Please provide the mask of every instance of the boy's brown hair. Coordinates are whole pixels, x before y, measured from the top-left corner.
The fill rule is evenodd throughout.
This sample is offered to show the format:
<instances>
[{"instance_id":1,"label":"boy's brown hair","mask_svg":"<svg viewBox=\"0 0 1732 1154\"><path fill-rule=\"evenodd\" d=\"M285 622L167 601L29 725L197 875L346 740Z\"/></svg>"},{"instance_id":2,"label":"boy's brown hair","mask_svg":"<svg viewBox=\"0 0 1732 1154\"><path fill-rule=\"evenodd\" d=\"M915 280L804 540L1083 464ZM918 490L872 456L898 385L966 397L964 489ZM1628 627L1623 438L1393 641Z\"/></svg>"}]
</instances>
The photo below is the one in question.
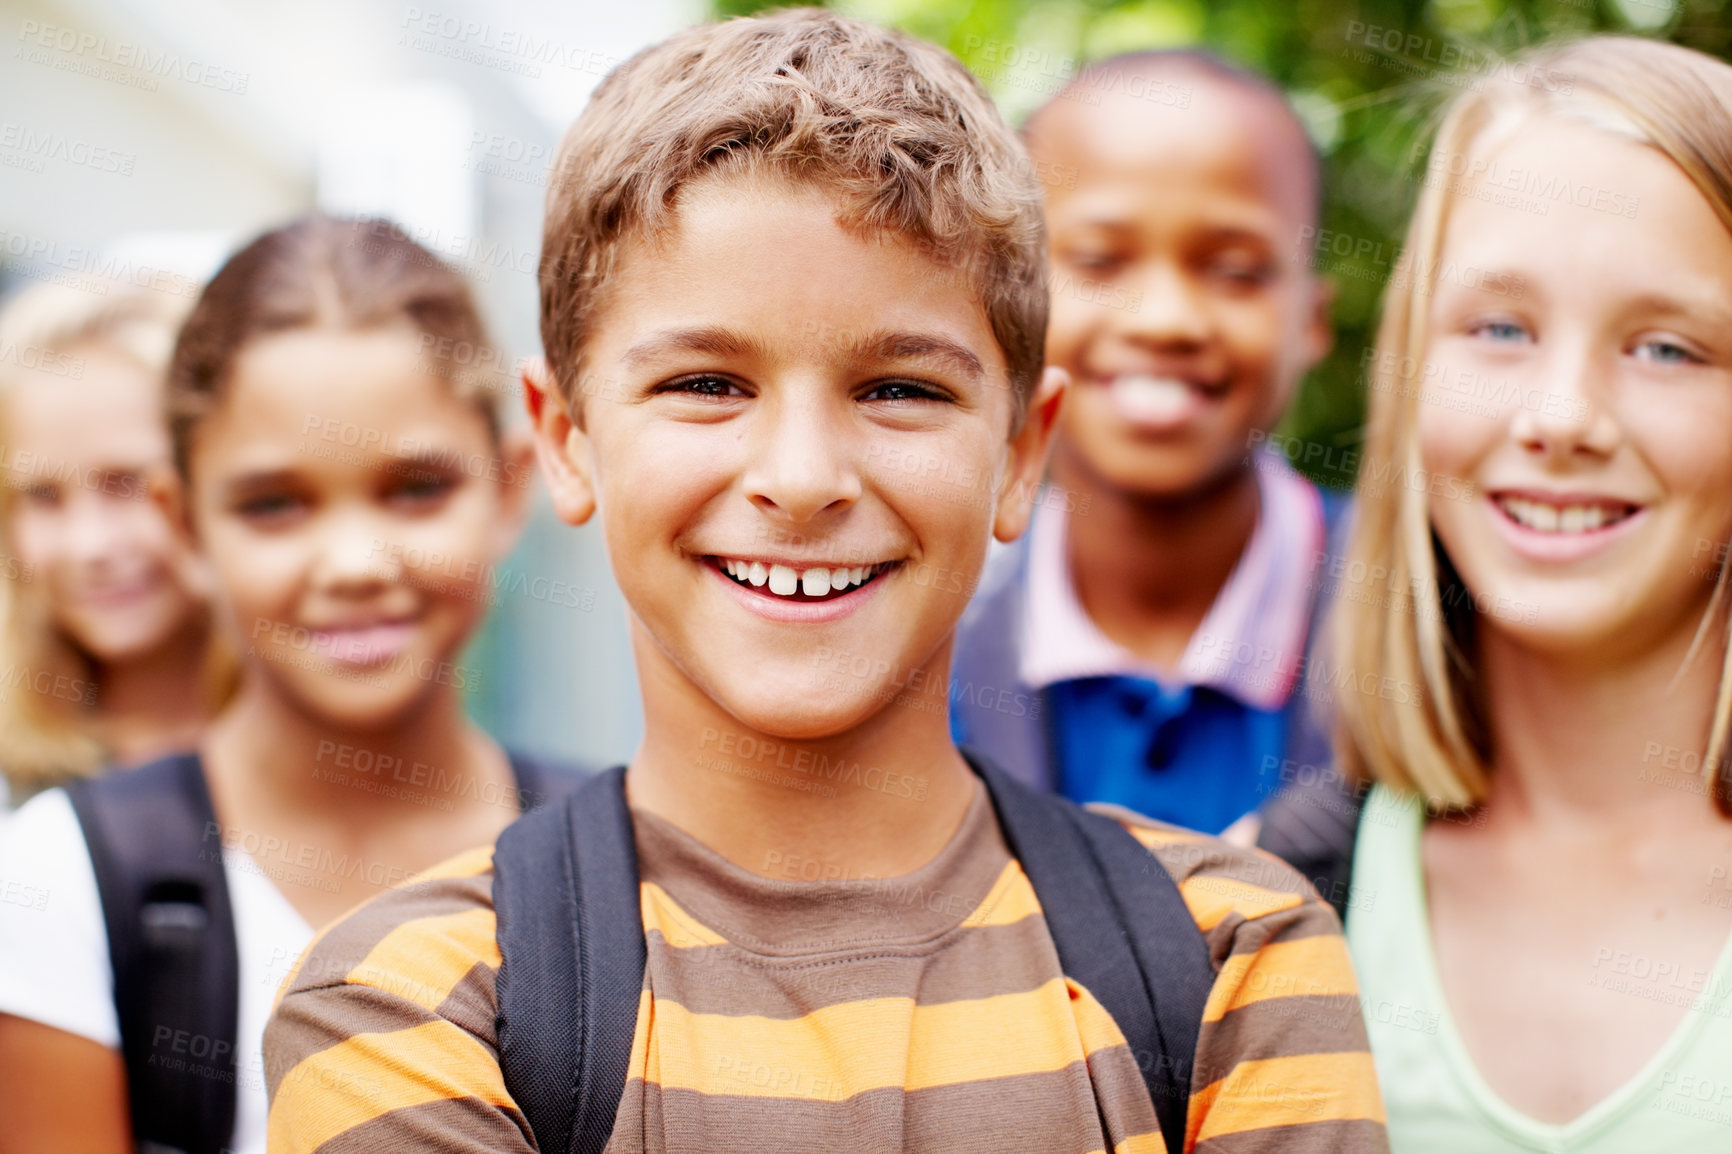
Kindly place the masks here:
<instances>
[{"instance_id":1,"label":"boy's brown hair","mask_svg":"<svg viewBox=\"0 0 1732 1154\"><path fill-rule=\"evenodd\" d=\"M670 226L681 189L705 177L769 174L826 187L839 201L842 225L908 239L964 280L980 298L1008 364L1019 412L1041 371L1048 305L1040 189L1024 151L976 79L951 54L911 37L818 9L798 9L689 28L627 59L604 79L562 143L548 197L540 271L542 340L553 376L568 404L580 391L582 351L623 243L633 236L652 238Z\"/></svg>"}]
</instances>

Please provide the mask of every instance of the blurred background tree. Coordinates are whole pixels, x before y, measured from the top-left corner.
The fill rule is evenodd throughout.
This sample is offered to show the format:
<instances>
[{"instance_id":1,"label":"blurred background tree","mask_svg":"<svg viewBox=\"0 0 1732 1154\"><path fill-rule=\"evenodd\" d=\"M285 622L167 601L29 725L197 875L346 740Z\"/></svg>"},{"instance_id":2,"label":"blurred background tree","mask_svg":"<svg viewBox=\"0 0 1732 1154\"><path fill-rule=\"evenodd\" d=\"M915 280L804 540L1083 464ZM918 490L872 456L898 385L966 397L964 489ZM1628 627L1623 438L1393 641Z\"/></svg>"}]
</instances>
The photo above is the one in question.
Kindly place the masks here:
<instances>
[{"instance_id":1,"label":"blurred background tree","mask_svg":"<svg viewBox=\"0 0 1732 1154\"><path fill-rule=\"evenodd\" d=\"M1731 0L841 0L829 6L870 21L896 26L947 47L982 78L1013 125L1058 91L1084 63L1125 51L1201 45L1270 76L1288 92L1325 159L1326 196L1323 225L1313 249L1316 266L1337 283L1335 350L1306 381L1280 432L1296 439L1286 447L1298 467L1322 483L1350 487L1364 415L1363 360L1424 166L1425 135L1441 102L1488 71L1500 57L1553 36L1609 31L1661 37L1723 57L1732 38ZM711 0L716 16L746 15L787 2Z\"/></svg>"}]
</instances>

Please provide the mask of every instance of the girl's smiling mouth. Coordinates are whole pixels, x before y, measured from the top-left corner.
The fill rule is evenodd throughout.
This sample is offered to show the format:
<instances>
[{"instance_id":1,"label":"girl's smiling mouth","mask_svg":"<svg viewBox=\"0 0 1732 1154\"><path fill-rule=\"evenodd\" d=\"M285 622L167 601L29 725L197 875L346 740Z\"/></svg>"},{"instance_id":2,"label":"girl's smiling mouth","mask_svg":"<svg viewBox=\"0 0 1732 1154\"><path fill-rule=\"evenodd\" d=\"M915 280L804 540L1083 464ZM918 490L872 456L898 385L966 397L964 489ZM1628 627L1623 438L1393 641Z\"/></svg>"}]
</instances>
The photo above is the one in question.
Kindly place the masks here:
<instances>
[{"instance_id":1,"label":"girl's smiling mouth","mask_svg":"<svg viewBox=\"0 0 1732 1154\"><path fill-rule=\"evenodd\" d=\"M394 620L338 626L323 626L313 630L310 645L312 651L340 665L366 667L384 663L402 654L416 634L416 622L407 620Z\"/></svg>"},{"instance_id":2,"label":"girl's smiling mouth","mask_svg":"<svg viewBox=\"0 0 1732 1154\"><path fill-rule=\"evenodd\" d=\"M1485 496L1499 535L1519 554L1540 562L1569 562L1590 557L1627 536L1644 522L1648 506L1620 499L1591 494L1562 494L1529 490L1488 490Z\"/></svg>"},{"instance_id":3,"label":"girl's smiling mouth","mask_svg":"<svg viewBox=\"0 0 1732 1154\"><path fill-rule=\"evenodd\" d=\"M1640 511L1642 507L1625 501L1587 496L1577 497L1548 497L1512 492L1492 493L1492 499L1509 519L1527 529L1547 534L1571 534L1592 533L1619 523Z\"/></svg>"}]
</instances>

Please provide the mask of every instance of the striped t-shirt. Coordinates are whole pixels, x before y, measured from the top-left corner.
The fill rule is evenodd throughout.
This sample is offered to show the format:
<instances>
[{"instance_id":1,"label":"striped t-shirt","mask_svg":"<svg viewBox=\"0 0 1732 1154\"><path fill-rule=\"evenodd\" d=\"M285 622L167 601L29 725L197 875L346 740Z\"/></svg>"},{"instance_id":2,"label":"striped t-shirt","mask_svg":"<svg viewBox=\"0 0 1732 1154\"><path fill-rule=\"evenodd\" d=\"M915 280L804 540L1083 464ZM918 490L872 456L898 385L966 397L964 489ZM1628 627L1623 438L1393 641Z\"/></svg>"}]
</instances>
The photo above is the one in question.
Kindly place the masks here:
<instances>
[{"instance_id":1,"label":"striped t-shirt","mask_svg":"<svg viewBox=\"0 0 1732 1154\"><path fill-rule=\"evenodd\" d=\"M1150 1095L1121 1032L1088 991L1065 978L1032 887L1008 850L982 788L947 848L919 871L891 879L798 881L762 877L733 865L662 819L634 810L648 960L626 1083L608 1152L938 1151L1163 1152ZM320 935L290 978L265 1040L272 1154L354 1154L384 1150L524 1153L538 1149L503 1083L495 1043L497 952L490 849L459 857L364 906ZM1382 1113L1350 963L1334 915L1291 870L1264 856L1174 828L1125 821L1179 884L1217 968L1197 1051L1185 1149L1207 1154L1387 1151Z\"/></svg>"}]
</instances>

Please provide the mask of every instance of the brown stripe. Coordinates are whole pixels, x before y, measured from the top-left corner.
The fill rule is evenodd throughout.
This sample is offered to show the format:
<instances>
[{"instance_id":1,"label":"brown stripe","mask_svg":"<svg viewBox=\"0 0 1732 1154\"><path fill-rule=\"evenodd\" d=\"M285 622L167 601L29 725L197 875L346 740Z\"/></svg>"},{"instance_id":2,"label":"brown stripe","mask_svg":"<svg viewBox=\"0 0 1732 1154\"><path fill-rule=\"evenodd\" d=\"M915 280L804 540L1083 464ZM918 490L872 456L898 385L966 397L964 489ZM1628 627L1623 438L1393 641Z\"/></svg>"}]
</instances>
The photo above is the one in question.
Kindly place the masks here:
<instances>
[{"instance_id":1,"label":"brown stripe","mask_svg":"<svg viewBox=\"0 0 1732 1154\"><path fill-rule=\"evenodd\" d=\"M1204 936L1217 970L1225 963L1228 957L1256 953L1271 943L1310 937L1340 935L1339 923L1330 907L1313 899L1298 906L1249 918L1236 911L1222 918Z\"/></svg>"},{"instance_id":2,"label":"brown stripe","mask_svg":"<svg viewBox=\"0 0 1732 1154\"><path fill-rule=\"evenodd\" d=\"M1312 901L1294 909L1263 917L1251 923L1256 932L1241 932L1235 935L1229 956L1255 952L1263 948L1275 937L1284 942L1319 936L1341 936L1340 922L1334 916L1332 908L1320 902ZM1243 920L1235 919L1237 926L1242 927L1247 923Z\"/></svg>"},{"instance_id":3,"label":"brown stripe","mask_svg":"<svg viewBox=\"0 0 1732 1154\"><path fill-rule=\"evenodd\" d=\"M1325 937L1341 938L1339 923L1330 907L1314 901L1300 906L1248 919L1235 912L1223 918L1204 935L1213 962L1218 973L1230 958L1256 954L1271 945L1310 938ZM1260 963L1252 961L1253 970L1265 969ZM1340 948L1345 952L1344 941Z\"/></svg>"},{"instance_id":4,"label":"brown stripe","mask_svg":"<svg viewBox=\"0 0 1732 1154\"><path fill-rule=\"evenodd\" d=\"M1094 1052L1087 1060L1087 1067L1108 1133L1106 1148L1110 1150L1131 1136L1159 1131L1159 1122L1148 1087L1129 1046L1115 1046Z\"/></svg>"},{"instance_id":5,"label":"brown stripe","mask_svg":"<svg viewBox=\"0 0 1732 1154\"><path fill-rule=\"evenodd\" d=\"M1390 1148L1385 1128L1381 1123L1365 1120L1328 1121L1260 1129L1213 1137L1193 1148L1193 1154L1389 1154Z\"/></svg>"},{"instance_id":6,"label":"brown stripe","mask_svg":"<svg viewBox=\"0 0 1732 1154\"><path fill-rule=\"evenodd\" d=\"M709 1154L760 1154L779 1150L879 1152L889 1150L942 1151L946 1154L999 1154L1011 1150L1061 1154L1100 1150L1107 1146L1088 1073L1080 1062L1058 1071L907 1092L895 1087L872 1090L841 1101L714 1095L683 1089L667 1089L632 1079L621 1107L607 1154L641 1151L702 1150ZM642 1130L633 1130L628 1123L642 1119Z\"/></svg>"},{"instance_id":7,"label":"brown stripe","mask_svg":"<svg viewBox=\"0 0 1732 1154\"><path fill-rule=\"evenodd\" d=\"M953 838L930 863L909 874L893 878L830 881L776 880L775 872L783 863L762 863L772 876L763 877L736 866L661 818L633 810L641 877L662 887L695 919L729 941L756 953L781 956L830 951L851 946L927 940L964 920L988 894L1010 856L983 788L977 784L971 805Z\"/></svg>"},{"instance_id":8,"label":"brown stripe","mask_svg":"<svg viewBox=\"0 0 1732 1154\"><path fill-rule=\"evenodd\" d=\"M866 955L856 950L834 958L764 958L727 945L671 948L657 932L650 936L650 967L657 999L674 1002L696 1013L793 1019L826 1006L874 998L909 997L928 1005L1030 991L1047 984L1061 969L1044 918L1032 917L1010 925L959 929L946 941L894 946Z\"/></svg>"},{"instance_id":9,"label":"brown stripe","mask_svg":"<svg viewBox=\"0 0 1732 1154\"><path fill-rule=\"evenodd\" d=\"M412 1151L424 1154L536 1154L526 1121L515 1109L502 1109L476 1099L448 1099L394 1110L348 1130L320 1145L314 1154L380 1154L384 1152Z\"/></svg>"},{"instance_id":10,"label":"brown stripe","mask_svg":"<svg viewBox=\"0 0 1732 1154\"><path fill-rule=\"evenodd\" d=\"M342 985L296 992L285 997L267 1023L263 1039L263 1049L267 1094L274 1099L280 1080L305 1059L360 1033L386 1033L419 1026L435 1020L435 1015L416 1004L371 987Z\"/></svg>"},{"instance_id":11,"label":"brown stripe","mask_svg":"<svg viewBox=\"0 0 1732 1154\"><path fill-rule=\"evenodd\" d=\"M1308 882L1288 864L1262 852L1244 849L1213 839L1192 842L1175 842L1155 847L1151 850L1175 881L1181 883L1189 879L1217 878L1253 886L1275 893L1312 897L1314 892Z\"/></svg>"},{"instance_id":12,"label":"brown stripe","mask_svg":"<svg viewBox=\"0 0 1732 1154\"><path fill-rule=\"evenodd\" d=\"M300 989L339 983L390 933L417 919L457 914L478 908L491 909L492 870L465 877L432 879L404 889L388 891L369 901L330 928L302 960L293 988Z\"/></svg>"},{"instance_id":13,"label":"brown stripe","mask_svg":"<svg viewBox=\"0 0 1732 1154\"><path fill-rule=\"evenodd\" d=\"M485 962L476 962L437 1008L436 1014L465 1030L482 1042L496 1057L497 971Z\"/></svg>"},{"instance_id":14,"label":"brown stripe","mask_svg":"<svg viewBox=\"0 0 1732 1154\"><path fill-rule=\"evenodd\" d=\"M1235 1009L1216 1022L1204 1022L1199 1037L1194 1087L1206 1087L1230 1073L1239 1062L1314 1054L1368 1051L1369 1045L1359 1000L1351 995L1328 996L1293 996L1263 1000Z\"/></svg>"}]
</instances>

